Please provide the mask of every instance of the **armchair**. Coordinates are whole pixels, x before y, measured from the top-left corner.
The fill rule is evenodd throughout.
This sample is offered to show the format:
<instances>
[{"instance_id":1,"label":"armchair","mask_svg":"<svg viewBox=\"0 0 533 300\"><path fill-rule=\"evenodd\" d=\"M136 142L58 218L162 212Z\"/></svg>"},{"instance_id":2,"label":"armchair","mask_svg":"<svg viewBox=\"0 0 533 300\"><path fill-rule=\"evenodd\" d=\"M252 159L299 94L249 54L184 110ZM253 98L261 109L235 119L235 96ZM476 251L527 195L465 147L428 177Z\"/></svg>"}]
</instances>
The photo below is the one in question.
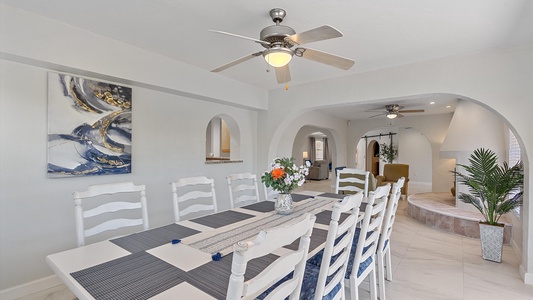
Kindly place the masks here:
<instances>
[{"instance_id":1,"label":"armchair","mask_svg":"<svg viewBox=\"0 0 533 300\"><path fill-rule=\"evenodd\" d=\"M401 189L401 194L407 196L408 192L409 170L409 165L405 164L385 164L384 167L383 175L376 176L377 183L376 186L381 186L390 183L392 184L397 182L401 177L405 177L405 182L403 187Z\"/></svg>"},{"instance_id":2,"label":"armchair","mask_svg":"<svg viewBox=\"0 0 533 300\"><path fill-rule=\"evenodd\" d=\"M309 173L308 178L313 180L317 180L328 179L329 177L329 166L328 161L324 160L318 160L313 163L313 164L309 169Z\"/></svg>"}]
</instances>

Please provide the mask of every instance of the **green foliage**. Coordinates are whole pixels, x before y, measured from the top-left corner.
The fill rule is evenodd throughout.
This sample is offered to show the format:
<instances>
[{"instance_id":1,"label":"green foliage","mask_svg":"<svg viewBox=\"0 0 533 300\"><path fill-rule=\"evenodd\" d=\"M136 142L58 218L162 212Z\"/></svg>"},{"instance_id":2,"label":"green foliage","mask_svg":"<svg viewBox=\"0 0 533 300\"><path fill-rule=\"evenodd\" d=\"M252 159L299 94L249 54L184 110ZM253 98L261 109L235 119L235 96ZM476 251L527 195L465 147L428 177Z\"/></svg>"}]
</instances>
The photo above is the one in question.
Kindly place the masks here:
<instances>
[{"instance_id":1,"label":"green foliage","mask_svg":"<svg viewBox=\"0 0 533 300\"><path fill-rule=\"evenodd\" d=\"M480 148L475 150L469 159L470 165L456 164L465 169L465 174L456 171L452 171L457 177L458 182L466 185L469 189L470 194L460 193L459 198L462 202L471 204L480 211L485 219L485 223L493 225L497 225L501 216L522 204L522 190L509 198L510 194L523 186L523 167L521 161L510 168L505 161L501 167L497 164L498 159L497 155L491 150Z\"/></svg>"},{"instance_id":2,"label":"green foliage","mask_svg":"<svg viewBox=\"0 0 533 300\"><path fill-rule=\"evenodd\" d=\"M380 153L381 159L388 163L393 163L394 159L397 157L398 151L392 144L386 145L388 144L385 143L381 144Z\"/></svg>"},{"instance_id":3,"label":"green foliage","mask_svg":"<svg viewBox=\"0 0 533 300\"><path fill-rule=\"evenodd\" d=\"M263 174L261 178L262 182L268 187L271 187L275 190L281 193L290 193L297 187L302 185L305 181L305 176L308 175L308 168L304 166L297 167L294 163L294 158L276 158L271 165L271 169Z\"/></svg>"}]
</instances>

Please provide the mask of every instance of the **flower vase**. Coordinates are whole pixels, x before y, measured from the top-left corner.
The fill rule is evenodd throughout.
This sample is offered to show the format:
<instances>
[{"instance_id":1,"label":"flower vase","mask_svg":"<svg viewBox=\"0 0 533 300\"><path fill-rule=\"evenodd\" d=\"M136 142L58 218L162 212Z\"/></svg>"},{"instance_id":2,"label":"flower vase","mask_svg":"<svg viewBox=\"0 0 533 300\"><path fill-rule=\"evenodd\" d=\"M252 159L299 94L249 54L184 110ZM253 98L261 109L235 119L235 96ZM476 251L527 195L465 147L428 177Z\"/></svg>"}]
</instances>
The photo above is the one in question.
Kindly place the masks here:
<instances>
[{"instance_id":1,"label":"flower vase","mask_svg":"<svg viewBox=\"0 0 533 300\"><path fill-rule=\"evenodd\" d=\"M293 206L292 195L289 193L279 193L276 199L275 208L275 210L279 213L277 214L286 215L291 214L293 211Z\"/></svg>"}]
</instances>

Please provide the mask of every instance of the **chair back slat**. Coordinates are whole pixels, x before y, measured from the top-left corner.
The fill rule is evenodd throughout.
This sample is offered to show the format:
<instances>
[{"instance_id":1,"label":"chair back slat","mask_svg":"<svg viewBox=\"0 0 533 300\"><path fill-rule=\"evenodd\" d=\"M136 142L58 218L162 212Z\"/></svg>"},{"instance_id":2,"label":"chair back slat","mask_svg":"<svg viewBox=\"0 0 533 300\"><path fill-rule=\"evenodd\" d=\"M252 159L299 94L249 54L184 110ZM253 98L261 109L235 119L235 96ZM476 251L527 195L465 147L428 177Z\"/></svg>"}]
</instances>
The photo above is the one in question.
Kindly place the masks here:
<instances>
[{"instance_id":1,"label":"chair back slat","mask_svg":"<svg viewBox=\"0 0 533 300\"><path fill-rule=\"evenodd\" d=\"M379 299L385 299L386 295L385 286L385 279L392 281L392 274L391 243L389 242L391 235L399 200L401 196L402 191L406 178L401 177L397 182L393 184L390 197L384 217L378 246L376 251L379 294Z\"/></svg>"},{"instance_id":2,"label":"chair back slat","mask_svg":"<svg viewBox=\"0 0 533 300\"><path fill-rule=\"evenodd\" d=\"M141 225L144 230L149 229L145 185L136 185L132 182L115 183L94 185L89 186L87 190L74 192L75 211L77 242L78 246L83 246L86 242L86 237L92 236L120 228ZM108 202L89 209L84 209L99 200L95 198L101 198L105 200L118 197L117 201ZM131 214L127 214L128 218L124 218L123 211L129 211L132 210L139 210L139 218L131 218ZM131 199L133 194L138 194L134 201L124 201L126 198ZM88 229L86 223L91 224L92 227Z\"/></svg>"},{"instance_id":3,"label":"chair back slat","mask_svg":"<svg viewBox=\"0 0 533 300\"><path fill-rule=\"evenodd\" d=\"M374 263L372 263L366 267L365 271L358 275L360 264L370 258L375 262L375 254L379 237L384 214L390 189L390 184L378 187L375 191L369 193L367 204L364 212L364 216L360 228L359 237L357 241L353 240L356 244L355 249L352 250L353 265L350 274L350 280L356 282L359 277L364 278L370 271L374 270ZM349 289L353 289L352 285Z\"/></svg>"},{"instance_id":4,"label":"chair back slat","mask_svg":"<svg viewBox=\"0 0 533 300\"><path fill-rule=\"evenodd\" d=\"M99 224L99 225L93 227L86 230L85 231L85 237L89 237L109 230L113 230L118 229L124 227L129 227L133 226L142 225L142 220L140 219L114 219Z\"/></svg>"},{"instance_id":5,"label":"chair back slat","mask_svg":"<svg viewBox=\"0 0 533 300\"><path fill-rule=\"evenodd\" d=\"M367 171L351 168L346 168L337 171L336 184L336 188L335 193L343 193L352 194L357 192L362 191L365 197L369 196L368 195L369 183L369 172Z\"/></svg>"},{"instance_id":6,"label":"chair back slat","mask_svg":"<svg viewBox=\"0 0 533 300\"><path fill-rule=\"evenodd\" d=\"M191 177L181 178L175 182L171 182L171 187L175 222L178 222L188 215L192 214L217 212L217 208L215 188L214 179L208 178L204 176L200 176L196 177ZM197 203L202 201L204 203Z\"/></svg>"},{"instance_id":7,"label":"chair back slat","mask_svg":"<svg viewBox=\"0 0 533 300\"><path fill-rule=\"evenodd\" d=\"M322 257L315 293L315 299L320 299L329 294L334 287L339 284L342 285L340 291L343 292L344 288L344 278L347 268L351 247L355 232L357 217L359 214L359 208L363 199L363 192L359 192L355 194L347 196L340 203L336 203L333 207L325 246ZM348 213L350 214L339 226L339 220L342 213ZM326 280L335 273L332 279ZM337 258L332 263L333 257Z\"/></svg>"},{"instance_id":8,"label":"chair back slat","mask_svg":"<svg viewBox=\"0 0 533 300\"><path fill-rule=\"evenodd\" d=\"M300 291L304 273L306 260L310 242L310 238L316 217L307 213L288 224L283 226L261 231L253 241L241 241L234 245L233 257L230 277L226 299L232 300L239 299L253 299L270 287L273 289L265 299L283 299L287 297L292 300L299 299ZM253 259L264 256L286 245L288 245L300 238L299 246L296 251L289 251L277 259L255 277L250 279L245 282L244 277L248 262ZM292 279L288 280L276 287L271 287L271 285L277 282L292 272L293 274Z\"/></svg>"},{"instance_id":9,"label":"chair back slat","mask_svg":"<svg viewBox=\"0 0 533 300\"><path fill-rule=\"evenodd\" d=\"M393 184L389 201L386 210L384 217L381 233L380 241L378 247L378 251L384 251L390 245L385 241L389 240L391 235L399 200L401 196L401 189L405 181L404 176L398 180L398 182Z\"/></svg>"},{"instance_id":10,"label":"chair back slat","mask_svg":"<svg viewBox=\"0 0 533 300\"><path fill-rule=\"evenodd\" d=\"M260 200L257 181L257 177L255 174L247 173L238 173L227 176L227 182L229 190L230 202L231 208L238 206L245 202L259 202Z\"/></svg>"}]
</instances>

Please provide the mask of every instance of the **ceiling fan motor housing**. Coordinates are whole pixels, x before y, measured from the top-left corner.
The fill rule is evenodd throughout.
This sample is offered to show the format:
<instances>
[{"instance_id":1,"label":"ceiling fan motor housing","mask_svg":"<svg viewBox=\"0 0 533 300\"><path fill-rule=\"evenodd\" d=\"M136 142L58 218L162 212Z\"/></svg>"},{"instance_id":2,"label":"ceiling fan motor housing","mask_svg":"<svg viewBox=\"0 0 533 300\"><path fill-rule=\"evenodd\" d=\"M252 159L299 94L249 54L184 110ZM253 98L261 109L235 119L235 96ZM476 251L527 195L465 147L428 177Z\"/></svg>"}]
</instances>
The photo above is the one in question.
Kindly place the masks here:
<instances>
[{"instance_id":1,"label":"ceiling fan motor housing","mask_svg":"<svg viewBox=\"0 0 533 300\"><path fill-rule=\"evenodd\" d=\"M292 45L285 42L284 38L293 35L297 33L290 27L282 25L273 25L265 28L260 32L260 40L268 42L274 45L274 44L283 45L290 48ZM265 44L261 44L266 48L270 48L270 46Z\"/></svg>"}]
</instances>

